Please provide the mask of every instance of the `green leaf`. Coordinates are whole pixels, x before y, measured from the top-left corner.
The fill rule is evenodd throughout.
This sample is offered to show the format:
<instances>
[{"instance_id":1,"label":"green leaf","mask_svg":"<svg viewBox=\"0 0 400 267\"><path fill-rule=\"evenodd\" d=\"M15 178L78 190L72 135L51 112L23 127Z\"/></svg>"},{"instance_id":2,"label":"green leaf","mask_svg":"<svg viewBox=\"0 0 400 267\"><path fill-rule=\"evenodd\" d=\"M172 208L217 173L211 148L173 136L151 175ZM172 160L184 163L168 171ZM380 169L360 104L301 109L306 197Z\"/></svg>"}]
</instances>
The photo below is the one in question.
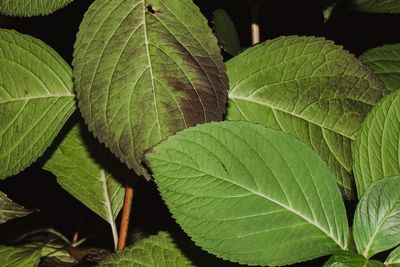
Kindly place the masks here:
<instances>
[{"instance_id":1,"label":"green leaf","mask_svg":"<svg viewBox=\"0 0 400 267\"><path fill-rule=\"evenodd\" d=\"M221 46L223 50L230 54L234 56L240 53L242 49L236 29L233 22L226 11L222 9L218 9L213 12L214 30Z\"/></svg>"},{"instance_id":2,"label":"green leaf","mask_svg":"<svg viewBox=\"0 0 400 267\"><path fill-rule=\"evenodd\" d=\"M169 1L155 0L96 0L85 15L77 37L74 56L74 73L80 109L90 129L99 140L104 143L117 157L140 175L151 178L141 163L144 151L178 130L200 123L215 120L221 120L224 112L228 85L225 69L216 39L209 28L206 20L192 1L184 0Z\"/></svg>"},{"instance_id":3,"label":"green leaf","mask_svg":"<svg viewBox=\"0 0 400 267\"><path fill-rule=\"evenodd\" d=\"M167 232L161 232L156 235L140 241L134 246L115 253L115 254L109 256L101 262L98 266L103 267L119 267L142 266L162 267L166 266L171 267L178 267L193 266L183 253L179 249L175 244L173 240Z\"/></svg>"},{"instance_id":4,"label":"green leaf","mask_svg":"<svg viewBox=\"0 0 400 267\"><path fill-rule=\"evenodd\" d=\"M40 263L41 253L41 249L29 247L24 247L22 246L18 247L0 246L0 266L9 267L36 267Z\"/></svg>"},{"instance_id":5,"label":"green leaf","mask_svg":"<svg viewBox=\"0 0 400 267\"><path fill-rule=\"evenodd\" d=\"M72 76L72 70L57 53L41 41L27 35L21 34L15 31L1 29L0 34L0 155L0 180L16 174L28 166L44 153L71 114L75 109Z\"/></svg>"},{"instance_id":6,"label":"green leaf","mask_svg":"<svg viewBox=\"0 0 400 267\"><path fill-rule=\"evenodd\" d=\"M283 132L246 122L222 122L200 125L180 132L153 148L146 156L158 187L171 212L185 232L201 247L209 252L225 259L251 265L285 265L326 255L348 247L348 227L343 201L334 179L323 161L306 145Z\"/></svg>"},{"instance_id":7,"label":"green leaf","mask_svg":"<svg viewBox=\"0 0 400 267\"><path fill-rule=\"evenodd\" d=\"M4 15L14 16L27 17L43 15L48 15L64 7L72 2L74 0L0 0L0 13Z\"/></svg>"},{"instance_id":8,"label":"green leaf","mask_svg":"<svg viewBox=\"0 0 400 267\"><path fill-rule=\"evenodd\" d=\"M116 244L118 237L115 220L122 206L124 194L124 187L110 171L104 168L113 160L111 155L107 156L109 152L103 149L98 143L91 139L90 135L84 129L82 125L76 124L70 131L54 153L44 166L44 169L50 171L57 177L57 181L64 189L104 219L111 225L114 241Z\"/></svg>"},{"instance_id":9,"label":"green leaf","mask_svg":"<svg viewBox=\"0 0 400 267\"><path fill-rule=\"evenodd\" d=\"M398 247L392 251L388 256L385 262L385 265L392 267L399 267L400 265L400 247Z\"/></svg>"},{"instance_id":10,"label":"green leaf","mask_svg":"<svg viewBox=\"0 0 400 267\"><path fill-rule=\"evenodd\" d=\"M365 64L370 67L373 71L384 83L387 89L392 91L400 89L400 44L394 44L390 45L386 45L368 50L364 54L360 56L360 60Z\"/></svg>"},{"instance_id":11,"label":"green leaf","mask_svg":"<svg viewBox=\"0 0 400 267\"><path fill-rule=\"evenodd\" d=\"M384 267L384 264L378 261L374 260L368 260L363 257L360 255L349 252L341 252L341 253L337 255L333 255L324 265L324 267Z\"/></svg>"},{"instance_id":12,"label":"green leaf","mask_svg":"<svg viewBox=\"0 0 400 267\"><path fill-rule=\"evenodd\" d=\"M396 0L352 0L352 4L354 8L360 11L378 13L400 13L400 1Z\"/></svg>"},{"instance_id":13,"label":"green leaf","mask_svg":"<svg viewBox=\"0 0 400 267\"><path fill-rule=\"evenodd\" d=\"M290 36L278 38L256 46L249 49L227 62L228 73L231 89L229 93L229 99L227 115L227 120L243 120L261 124L268 127L279 129L301 140L316 151L327 164L330 170L334 174L342 192L347 198L354 195L353 188L351 144L365 116L378 99L386 93L382 83L364 66L352 55L333 43L322 38Z\"/></svg>"},{"instance_id":14,"label":"green leaf","mask_svg":"<svg viewBox=\"0 0 400 267\"><path fill-rule=\"evenodd\" d=\"M400 176L395 176L378 181L369 186L358 204L355 214L353 228L353 233L357 251L365 257L369 258L378 253L393 248L400 243Z\"/></svg>"},{"instance_id":15,"label":"green leaf","mask_svg":"<svg viewBox=\"0 0 400 267\"><path fill-rule=\"evenodd\" d=\"M380 101L367 116L353 146L354 171L357 190L360 199L363 194L364 190L375 181L391 176L400 175L400 151L398 145L400 138L400 91L395 91Z\"/></svg>"},{"instance_id":16,"label":"green leaf","mask_svg":"<svg viewBox=\"0 0 400 267\"><path fill-rule=\"evenodd\" d=\"M16 218L23 217L32 213L32 211L28 210L17 204L7 197L7 195L0 191L0 224L4 223L12 219Z\"/></svg>"}]
</instances>

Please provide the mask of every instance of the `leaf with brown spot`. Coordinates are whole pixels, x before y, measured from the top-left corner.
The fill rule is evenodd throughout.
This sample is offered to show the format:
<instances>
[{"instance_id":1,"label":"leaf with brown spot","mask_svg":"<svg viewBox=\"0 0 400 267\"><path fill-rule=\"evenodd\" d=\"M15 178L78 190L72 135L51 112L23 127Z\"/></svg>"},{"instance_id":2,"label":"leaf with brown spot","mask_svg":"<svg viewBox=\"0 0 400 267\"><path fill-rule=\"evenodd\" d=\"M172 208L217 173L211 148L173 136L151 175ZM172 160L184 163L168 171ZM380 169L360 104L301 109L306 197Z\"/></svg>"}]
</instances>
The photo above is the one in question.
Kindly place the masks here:
<instances>
[{"instance_id":1,"label":"leaf with brown spot","mask_svg":"<svg viewBox=\"0 0 400 267\"><path fill-rule=\"evenodd\" d=\"M191 1L151 0L96 0L86 13L80 28L75 46L74 59L74 75L80 110L91 131L102 142L122 161L139 174L149 178L147 172L141 163L143 152L177 131L204 122L221 120L224 113L228 87L226 72L216 40L199 10Z\"/></svg>"}]
</instances>

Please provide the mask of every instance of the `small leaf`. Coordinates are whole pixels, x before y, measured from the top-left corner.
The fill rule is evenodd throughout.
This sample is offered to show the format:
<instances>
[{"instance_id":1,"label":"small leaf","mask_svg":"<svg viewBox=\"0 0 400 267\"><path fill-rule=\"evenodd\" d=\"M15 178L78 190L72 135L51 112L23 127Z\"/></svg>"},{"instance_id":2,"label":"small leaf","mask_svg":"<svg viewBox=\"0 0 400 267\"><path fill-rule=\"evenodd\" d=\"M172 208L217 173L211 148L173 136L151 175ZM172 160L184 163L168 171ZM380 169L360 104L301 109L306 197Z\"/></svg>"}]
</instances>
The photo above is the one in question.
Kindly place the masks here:
<instances>
[{"instance_id":1,"label":"small leaf","mask_svg":"<svg viewBox=\"0 0 400 267\"><path fill-rule=\"evenodd\" d=\"M7 195L0 191L0 224L4 223L12 219L16 218L23 217L32 213L32 211L28 210L17 204L7 197Z\"/></svg>"},{"instance_id":2,"label":"small leaf","mask_svg":"<svg viewBox=\"0 0 400 267\"><path fill-rule=\"evenodd\" d=\"M384 267L384 264L378 261L374 260L368 260L363 257L360 255L349 252L341 252L341 253L337 255L333 255L324 265L324 267Z\"/></svg>"},{"instance_id":3,"label":"small leaf","mask_svg":"<svg viewBox=\"0 0 400 267\"><path fill-rule=\"evenodd\" d=\"M301 140L314 149L325 162L336 178L342 192L349 198L354 196L352 170L351 144L365 116L378 99L386 93L382 83L372 73L368 68L364 66L352 55L333 43L322 38L290 36L278 38L256 46L249 49L227 62L228 73L231 89L229 93L229 99L227 115L228 120L242 120L257 123L284 131Z\"/></svg>"},{"instance_id":4,"label":"small leaf","mask_svg":"<svg viewBox=\"0 0 400 267\"><path fill-rule=\"evenodd\" d=\"M385 177L400 175L400 150L398 144L400 140L400 91L395 91L380 101L367 116L353 146L354 171L357 190L360 199L363 194L364 190L375 181L382 179Z\"/></svg>"},{"instance_id":5,"label":"small leaf","mask_svg":"<svg viewBox=\"0 0 400 267\"><path fill-rule=\"evenodd\" d=\"M73 127L67 135L54 153L44 166L44 169L53 173L57 178L57 182L68 192L108 222L111 226L115 243L117 242L118 236L115 220L122 206L124 194L124 188L120 182L107 169L103 169L114 159L98 143L91 139L90 135L86 132L82 126L78 124Z\"/></svg>"},{"instance_id":6,"label":"small leaf","mask_svg":"<svg viewBox=\"0 0 400 267\"><path fill-rule=\"evenodd\" d=\"M400 13L400 1L396 0L351 0L353 7L354 8L358 10L366 12L381 13Z\"/></svg>"},{"instance_id":7,"label":"small leaf","mask_svg":"<svg viewBox=\"0 0 400 267\"><path fill-rule=\"evenodd\" d=\"M365 257L369 258L378 253L393 248L400 243L400 176L395 176L378 181L369 186L358 204L355 214L353 228L353 233L357 251Z\"/></svg>"},{"instance_id":8,"label":"small leaf","mask_svg":"<svg viewBox=\"0 0 400 267\"><path fill-rule=\"evenodd\" d=\"M0 180L16 174L24 169L41 156L56 136L66 121L75 109L72 76L72 70L56 52L39 40L27 35L21 34L15 31L1 29L0 34L0 155Z\"/></svg>"},{"instance_id":9,"label":"small leaf","mask_svg":"<svg viewBox=\"0 0 400 267\"><path fill-rule=\"evenodd\" d=\"M236 29L233 22L226 11L222 9L218 9L213 12L214 30L221 46L223 50L230 54L234 56L240 53L242 49Z\"/></svg>"},{"instance_id":10,"label":"small leaf","mask_svg":"<svg viewBox=\"0 0 400 267\"><path fill-rule=\"evenodd\" d=\"M177 247L168 233L164 232L161 232L156 235L140 241L134 246L118 252L115 254L109 256L98 265L100 267L120 267L141 266L164 267L178 267L193 266L183 253Z\"/></svg>"},{"instance_id":11,"label":"small leaf","mask_svg":"<svg viewBox=\"0 0 400 267\"><path fill-rule=\"evenodd\" d=\"M400 247L398 247L392 251L388 256L385 262L385 266L386 265L390 267L399 267L400 265Z\"/></svg>"},{"instance_id":12,"label":"small leaf","mask_svg":"<svg viewBox=\"0 0 400 267\"><path fill-rule=\"evenodd\" d=\"M301 142L282 132L246 122L220 122L200 125L180 132L153 148L146 156L158 187L171 212L185 232L201 247L209 252L225 259L251 265L283 265L327 255L348 247L348 226L343 202L335 181L325 164L316 153Z\"/></svg>"},{"instance_id":13,"label":"small leaf","mask_svg":"<svg viewBox=\"0 0 400 267\"><path fill-rule=\"evenodd\" d=\"M27 17L43 15L49 15L57 10L62 8L71 3L74 0L0 0L0 13L4 15L13 16Z\"/></svg>"},{"instance_id":14,"label":"small leaf","mask_svg":"<svg viewBox=\"0 0 400 267\"><path fill-rule=\"evenodd\" d=\"M0 246L0 266L9 267L36 267L40 263L41 255L41 249L29 247L22 247L24 246L16 247Z\"/></svg>"},{"instance_id":15,"label":"small leaf","mask_svg":"<svg viewBox=\"0 0 400 267\"><path fill-rule=\"evenodd\" d=\"M400 89L400 44L394 44L390 45L386 45L368 50L364 54L360 56L360 60L365 64L371 68L374 72L384 83L387 89L392 91Z\"/></svg>"},{"instance_id":16,"label":"small leaf","mask_svg":"<svg viewBox=\"0 0 400 267\"><path fill-rule=\"evenodd\" d=\"M78 34L74 54L74 74L80 109L90 129L98 139L106 145L117 157L140 175L151 178L141 163L144 151L179 130L200 123L221 119L224 112L228 87L225 69L217 42L200 10L189 0L164 1L160 0L96 0L85 15Z\"/></svg>"}]
</instances>

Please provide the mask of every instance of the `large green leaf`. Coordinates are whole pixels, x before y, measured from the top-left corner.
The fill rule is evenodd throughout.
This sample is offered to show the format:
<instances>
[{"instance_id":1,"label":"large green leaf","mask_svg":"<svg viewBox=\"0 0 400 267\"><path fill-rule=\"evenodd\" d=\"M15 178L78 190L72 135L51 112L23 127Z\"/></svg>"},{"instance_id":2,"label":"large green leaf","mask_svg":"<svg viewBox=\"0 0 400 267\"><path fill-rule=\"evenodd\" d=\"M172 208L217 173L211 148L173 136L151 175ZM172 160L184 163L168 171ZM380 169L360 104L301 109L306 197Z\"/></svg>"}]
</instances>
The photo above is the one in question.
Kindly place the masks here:
<instances>
[{"instance_id":1,"label":"large green leaf","mask_svg":"<svg viewBox=\"0 0 400 267\"><path fill-rule=\"evenodd\" d=\"M400 44L393 44L391 45L386 45L368 50L364 54L360 56L360 60L365 64L369 66L379 78L383 81L385 85L388 90L396 90L400 89Z\"/></svg>"},{"instance_id":2,"label":"large green leaf","mask_svg":"<svg viewBox=\"0 0 400 267\"><path fill-rule=\"evenodd\" d=\"M75 108L72 77L71 69L56 52L39 40L29 36L21 34L15 31L2 29L0 33L0 153L0 179L16 174L27 167L40 156L51 143Z\"/></svg>"},{"instance_id":3,"label":"large green leaf","mask_svg":"<svg viewBox=\"0 0 400 267\"><path fill-rule=\"evenodd\" d=\"M384 267L384 264L378 261L374 260L368 260L363 257L360 255L349 252L343 252L337 255L333 255L324 265L324 267Z\"/></svg>"},{"instance_id":4,"label":"large green leaf","mask_svg":"<svg viewBox=\"0 0 400 267\"><path fill-rule=\"evenodd\" d=\"M398 145L400 140L400 91L395 91L380 101L368 115L357 137L353 147L354 171L359 199L363 194L364 190L372 183L385 177L400 175L400 150Z\"/></svg>"},{"instance_id":5,"label":"large green leaf","mask_svg":"<svg viewBox=\"0 0 400 267\"><path fill-rule=\"evenodd\" d=\"M350 0L353 5L354 8L361 11L379 13L400 13L400 1L396 0Z\"/></svg>"},{"instance_id":6,"label":"large green leaf","mask_svg":"<svg viewBox=\"0 0 400 267\"><path fill-rule=\"evenodd\" d=\"M50 14L57 10L62 8L72 2L74 0L0 0L0 13L6 15L13 16L32 17L30 16L46 15Z\"/></svg>"},{"instance_id":7,"label":"large green leaf","mask_svg":"<svg viewBox=\"0 0 400 267\"><path fill-rule=\"evenodd\" d=\"M390 253L387 258L385 262L386 267L387 266L394 267L399 267L400 265L400 246L399 246Z\"/></svg>"},{"instance_id":8,"label":"large green leaf","mask_svg":"<svg viewBox=\"0 0 400 267\"><path fill-rule=\"evenodd\" d=\"M171 212L181 226L193 239L202 248L224 259L252 265L282 265L310 259L329 254L348 247L348 227L343 201L334 179L323 161L306 145L283 132L246 122L222 122L200 125L180 132L153 148L146 156L159 189Z\"/></svg>"},{"instance_id":9,"label":"large green leaf","mask_svg":"<svg viewBox=\"0 0 400 267\"><path fill-rule=\"evenodd\" d=\"M110 255L99 264L100 267L129 267L134 266L169 267L178 267L193 266L183 253L177 247L168 233L164 232L161 232L156 235L142 240L134 246L118 252L113 255Z\"/></svg>"},{"instance_id":10,"label":"large green leaf","mask_svg":"<svg viewBox=\"0 0 400 267\"><path fill-rule=\"evenodd\" d=\"M354 193L352 187L352 168L351 143L365 116L378 99L386 93L382 83L364 66L352 55L332 43L322 38L290 36L278 38L256 46L249 49L227 62L228 73L231 89L229 93L229 102L227 118L231 120L244 120L259 123L265 126L280 129L303 141L316 151L327 164L337 181L346 197L351 197Z\"/></svg>"},{"instance_id":11,"label":"large green leaf","mask_svg":"<svg viewBox=\"0 0 400 267\"><path fill-rule=\"evenodd\" d=\"M102 142L120 159L140 175L150 178L141 162L144 151L178 130L200 123L215 120L221 120L224 112L228 85L225 69L216 39L199 10L190 0L165 1L161 0L96 0L89 9L82 22L75 46L74 61L74 73L80 109L92 132Z\"/></svg>"},{"instance_id":12,"label":"large green leaf","mask_svg":"<svg viewBox=\"0 0 400 267\"><path fill-rule=\"evenodd\" d=\"M28 210L17 204L7 197L7 195L0 191L0 224L4 223L12 219L22 217L30 214L33 211Z\"/></svg>"},{"instance_id":13,"label":"large green leaf","mask_svg":"<svg viewBox=\"0 0 400 267\"><path fill-rule=\"evenodd\" d=\"M36 267L40 263L41 255L41 249L30 247L22 247L24 246L16 247L0 246L0 266L9 267Z\"/></svg>"},{"instance_id":14,"label":"large green leaf","mask_svg":"<svg viewBox=\"0 0 400 267\"><path fill-rule=\"evenodd\" d=\"M104 150L95 140L91 140L89 135L79 123L73 127L44 166L45 169L53 173L57 177L57 181L63 188L88 207L99 215L111 225L115 244L118 238L117 229L115 220L122 206L124 194L124 188L120 182L114 177L110 171L104 168L113 160L109 152ZM123 165L122 168L127 168Z\"/></svg>"},{"instance_id":15,"label":"large green leaf","mask_svg":"<svg viewBox=\"0 0 400 267\"><path fill-rule=\"evenodd\" d=\"M213 12L214 30L220 44L225 51L230 54L234 56L238 54L242 49L236 29L233 22L226 11L222 9L218 9Z\"/></svg>"},{"instance_id":16,"label":"large green leaf","mask_svg":"<svg viewBox=\"0 0 400 267\"><path fill-rule=\"evenodd\" d=\"M365 257L369 258L378 253L394 247L400 243L400 176L395 176L378 181L369 186L358 204L355 214L353 228L353 234L357 249L357 251Z\"/></svg>"}]
</instances>

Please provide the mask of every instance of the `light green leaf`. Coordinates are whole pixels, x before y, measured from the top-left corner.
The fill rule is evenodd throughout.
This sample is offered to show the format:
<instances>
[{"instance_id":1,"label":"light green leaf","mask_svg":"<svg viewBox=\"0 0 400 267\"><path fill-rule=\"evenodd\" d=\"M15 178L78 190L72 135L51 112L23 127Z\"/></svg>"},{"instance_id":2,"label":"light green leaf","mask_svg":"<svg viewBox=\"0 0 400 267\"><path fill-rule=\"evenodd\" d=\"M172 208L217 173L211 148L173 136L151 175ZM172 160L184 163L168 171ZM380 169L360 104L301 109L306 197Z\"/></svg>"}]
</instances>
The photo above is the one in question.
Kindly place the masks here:
<instances>
[{"instance_id":1,"label":"light green leaf","mask_svg":"<svg viewBox=\"0 0 400 267\"><path fill-rule=\"evenodd\" d=\"M7 195L0 191L0 224L4 223L12 219L22 217L30 214L33 211L28 210L17 204L7 197Z\"/></svg>"},{"instance_id":2,"label":"light green leaf","mask_svg":"<svg viewBox=\"0 0 400 267\"><path fill-rule=\"evenodd\" d=\"M242 49L236 29L233 22L226 11L222 9L218 9L213 12L214 30L221 46L223 50L230 54L234 56L240 53Z\"/></svg>"},{"instance_id":3,"label":"light green leaf","mask_svg":"<svg viewBox=\"0 0 400 267\"><path fill-rule=\"evenodd\" d=\"M358 10L366 12L383 13L400 13L400 1L396 0L351 0L352 3L354 8Z\"/></svg>"},{"instance_id":4,"label":"light green leaf","mask_svg":"<svg viewBox=\"0 0 400 267\"><path fill-rule=\"evenodd\" d=\"M285 265L326 255L348 247L348 227L343 201L334 179L323 161L306 145L283 132L246 122L220 122L200 125L180 132L153 148L146 156L158 187L171 212L185 232L201 247L211 253L228 260L253 265Z\"/></svg>"},{"instance_id":5,"label":"light green leaf","mask_svg":"<svg viewBox=\"0 0 400 267\"><path fill-rule=\"evenodd\" d=\"M9 267L36 267L40 263L41 253L41 249L29 247L22 247L24 246L16 247L0 246L0 266Z\"/></svg>"},{"instance_id":6,"label":"light green leaf","mask_svg":"<svg viewBox=\"0 0 400 267\"><path fill-rule=\"evenodd\" d=\"M0 34L0 155L0 180L16 174L28 166L44 153L64 124L75 109L72 76L71 69L56 52L39 40L29 36L21 34L15 31L1 29Z\"/></svg>"},{"instance_id":7,"label":"light green leaf","mask_svg":"<svg viewBox=\"0 0 400 267\"><path fill-rule=\"evenodd\" d=\"M109 152L103 149L98 143L91 139L90 135L85 131L83 126L78 124L73 127L44 166L44 169L53 173L57 178L57 182L68 192L108 222L111 226L115 244L116 244L118 237L115 220L122 206L124 194L124 188L119 180L118 181L106 167L113 160L111 156L107 157ZM123 168L126 166L119 166Z\"/></svg>"},{"instance_id":8,"label":"light green leaf","mask_svg":"<svg viewBox=\"0 0 400 267\"><path fill-rule=\"evenodd\" d=\"M371 68L374 72L384 83L387 89L392 91L400 89L400 44L394 44L390 45L386 45L368 50L364 54L360 56L360 60L365 64Z\"/></svg>"},{"instance_id":9,"label":"light green leaf","mask_svg":"<svg viewBox=\"0 0 400 267\"><path fill-rule=\"evenodd\" d=\"M369 69L361 64L355 57L340 47L322 38L290 36L278 38L256 46L249 49L227 62L228 73L231 89L229 93L229 100L227 116L227 120L243 120L261 124L268 127L279 129L290 134L299 139L315 150L326 163L336 178L341 190L347 198L354 195L353 188L351 144L365 116L378 99L386 93L383 85Z\"/></svg>"},{"instance_id":10,"label":"light green leaf","mask_svg":"<svg viewBox=\"0 0 400 267\"><path fill-rule=\"evenodd\" d=\"M14 16L27 17L43 15L49 15L57 10L62 8L71 3L74 0L0 0L0 13L5 15Z\"/></svg>"},{"instance_id":11,"label":"light green leaf","mask_svg":"<svg viewBox=\"0 0 400 267\"><path fill-rule=\"evenodd\" d=\"M161 232L156 235L139 241L135 246L128 248L109 256L98 265L101 267L129 267L133 266L170 267L178 267L193 266L191 263L175 244L173 240L167 232Z\"/></svg>"},{"instance_id":12,"label":"light green leaf","mask_svg":"<svg viewBox=\"0 0 400 267\"><path fill-rule=\"evenodd\" d=\"M363 194L364 190L375 181L391 176L400 175L400 151L398 145L400 138L400 91L395 91L380 101L367 116L353 146L354 171L357 190L360 199Z\"/></svg>"},{"instance_id":13,"label":"light green leaf","mask_svg":"<svg viewBox=\"0 0 400 267\"><path fill-rule=\"evenodd\" d=\"M377 181L368 187L358 204L355 214L353 228L353 234L357 249L357 251L365 257L369 258L378 253L393 248L400 243L400 176L396 176Z\"/></svg>"},{"instance_id":14,"label":"light green leaf","mask_svg":"<svg viewBox=\"0 0 400 267\"><path fill-rule=\"evenodd\" d=\"M399 267L400 265L400 246L399 246L390 253L387 258L385 262L385 265L392 267Z\"/></svg>"},{"instance_id":15,"label":"light green leaf","mask_svg":"<svg viewBox=\"0 0 400 267\"><path fill-rule=\"evenodd\" d=\"M90 129L99 140L104 143L117 157L140 175L151 178L141 163L144 151L178 130L200 123L215 120L221 120L224 112L228 85L225 69L216 39L203 16L191 0L166 1L162 0L96 0L85 15L77 37L74 56L74 73L80 109Z\"/></svg>"},{"instance_id":16,"label":"light green leaf","mask_svg":"<svg viewBox=\"0 0 400 267\"><path fill-rule=\"evenodd\" d=\"M384 267L384 264L378 261L374 260L368 260L363 257L360 255L349 252L343 252L337 255L333 255L324 265L324 267Z\"/></svg>"}]
</instances>

